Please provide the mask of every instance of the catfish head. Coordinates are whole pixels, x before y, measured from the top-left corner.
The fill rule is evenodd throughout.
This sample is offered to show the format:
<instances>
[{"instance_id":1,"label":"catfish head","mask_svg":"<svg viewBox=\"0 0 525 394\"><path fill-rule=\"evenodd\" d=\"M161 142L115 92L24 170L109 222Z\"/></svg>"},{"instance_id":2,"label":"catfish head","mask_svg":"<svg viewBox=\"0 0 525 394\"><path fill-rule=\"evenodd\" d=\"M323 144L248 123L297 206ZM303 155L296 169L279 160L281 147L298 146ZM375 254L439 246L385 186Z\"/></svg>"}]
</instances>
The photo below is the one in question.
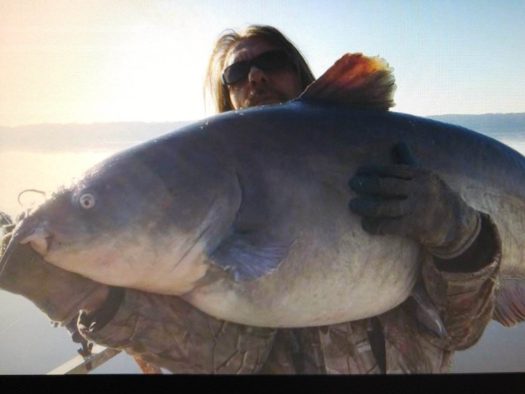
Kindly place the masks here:
<instances>
[{"instance_id":1,"label":"catfish head","mask_svg":"<svg viewBox=\"0 0 525 394\"><path fill-rule=\"evenodd\" d=\"M203 276L207 270L204 255L232 220L238 204L223 198L224 179L216 179L215 174L205 175L198 173L197 168L183 159L173 160L173 152L167 151L164 145L159 151L155 144L144 149L117 156L94 167L76 184L60 191L24 219L16 228L11 243L28 244L47 262L65 270L76 273L104 284L141 289L147 289L149 283L165 283L169 288L166 293L181 294L189 290L194 282ZM7 249L4 259L8 259L11 252Z\"/></svg>"}]
</instances>

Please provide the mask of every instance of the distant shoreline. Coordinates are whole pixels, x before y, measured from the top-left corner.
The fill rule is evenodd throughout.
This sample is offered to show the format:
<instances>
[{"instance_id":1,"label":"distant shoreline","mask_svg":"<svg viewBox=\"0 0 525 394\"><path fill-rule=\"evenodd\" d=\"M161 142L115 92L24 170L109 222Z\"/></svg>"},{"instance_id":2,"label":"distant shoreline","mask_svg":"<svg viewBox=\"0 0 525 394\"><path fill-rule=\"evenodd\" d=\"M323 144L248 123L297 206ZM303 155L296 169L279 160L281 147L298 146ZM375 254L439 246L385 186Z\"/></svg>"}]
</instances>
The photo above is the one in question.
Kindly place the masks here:
<instances>
[{"instance_id":1,"label":"distant shoreline","mask_svg":"<svg viewBox=\"0 0 525 394\"><path fill-rule=\"evenodd\" d=\"M0 152L10 150L31 151L42 152L99 150L116 149L137 144L176 130L194 121L173 121L171 122L115 122L93 123L61 123L39 124L9 127L0 126ZM483 114L477 115L459 114L437 115L427 116L427 118L443 122L455 124L487 135L494 138L499 139L503 136L518 139L525 134L525 113L510 113L506 114Z\"/></svg>"}]
</instances>

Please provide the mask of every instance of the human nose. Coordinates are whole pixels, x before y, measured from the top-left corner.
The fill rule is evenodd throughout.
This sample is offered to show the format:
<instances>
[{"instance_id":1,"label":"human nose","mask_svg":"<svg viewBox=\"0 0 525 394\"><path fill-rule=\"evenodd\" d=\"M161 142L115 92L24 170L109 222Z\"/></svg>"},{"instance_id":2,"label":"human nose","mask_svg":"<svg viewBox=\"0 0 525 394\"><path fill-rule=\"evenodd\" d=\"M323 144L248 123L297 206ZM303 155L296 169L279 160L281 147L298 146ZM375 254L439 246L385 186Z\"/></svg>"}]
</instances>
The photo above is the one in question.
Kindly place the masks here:
<instances>
[{"instance_id":1,"label":"human nose","mask_svg":"<svg viewBox=\"0 0 525 394\"><path fill-rule=\"evenodd\" d=\"M264 71L259 68L256 66L252 66L250 69L248 76L248 80L250 84L255 84L265 82L267 81L267 77Z\"/></svg>"}]
</instances>

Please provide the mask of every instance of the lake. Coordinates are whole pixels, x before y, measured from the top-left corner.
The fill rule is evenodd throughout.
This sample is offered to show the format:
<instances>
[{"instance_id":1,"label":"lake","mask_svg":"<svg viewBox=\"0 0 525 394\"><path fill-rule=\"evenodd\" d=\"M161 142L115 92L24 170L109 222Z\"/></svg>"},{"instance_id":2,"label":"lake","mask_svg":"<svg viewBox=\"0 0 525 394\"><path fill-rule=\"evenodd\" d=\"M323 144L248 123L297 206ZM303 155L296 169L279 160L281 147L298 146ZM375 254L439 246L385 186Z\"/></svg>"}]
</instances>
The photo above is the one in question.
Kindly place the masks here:
<instances>
[{"instance_id":1,"label":"lake","mask_svg":"<svg viewBox=\"0 0 525 394\"><path fill-rule=\"evenodd\" d=\"M76 355L77 345L70 340L68 332L63 328L54 328L43 313L22 297L0 290L0 351L2 355L0 359L0 374L45 374ZM0 144L0 164L2 171L0 182L0 209L12 215L19 213L22 209L40 201L42 197L39 193L29 192L22 194L20 200L24 205L20 206L18 199L19 192L26 189L34 189L51 193L60 185L67 184L84 170L120 149L137 143L130 140L116 145L112 139L111 149L104 149L104 141L100 141L99 148L65 150L41 151L33 149L25 151L20 144L15 148L2 149ZM465 351L457 352L452 372L512 372L525 371L525 324L510 328L504 328L495 322L491 322L477 345ZM122 353L95 371L97 373L136 373L140 372L132 358ZM525 139L514 133L498 135L500 140L525 154Z\"/></svg>"}]
</instances>

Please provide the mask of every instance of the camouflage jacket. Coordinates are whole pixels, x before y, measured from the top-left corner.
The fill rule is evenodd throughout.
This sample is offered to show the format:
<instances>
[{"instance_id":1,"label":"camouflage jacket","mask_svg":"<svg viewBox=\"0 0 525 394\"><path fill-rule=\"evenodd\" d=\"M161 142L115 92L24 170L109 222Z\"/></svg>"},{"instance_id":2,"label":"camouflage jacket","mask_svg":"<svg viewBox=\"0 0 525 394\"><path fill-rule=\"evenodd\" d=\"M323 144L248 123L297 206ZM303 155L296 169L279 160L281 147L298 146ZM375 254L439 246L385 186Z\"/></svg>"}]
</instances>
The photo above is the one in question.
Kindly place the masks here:
<instances>
[{"instance_id":1,"label":"camouflage jacket","mask_svg":"<svg viewBox=\"0 0 525 394\"><path fill-rule=\"evenodd\" d=\"M421 276L428 295L438 311L446 330L446 335L439 336L421 324L417 317L415 302L410 298L395 309L373 318L327 326L295 329L276 329L252 327L225 322L206 315L177 297L149 294L133 290L114 290L113 298L119 301L106 303L117 307L104 307L92 316L80 315L79 330L89 340L114 348L122 349L129 353L175 373L191 373L338 374L409 373L439 373L448 371L454 351L472 346L481 336L493 313L496 281L501 255L501 242L496 228L488 217L484 217L485 226L490 227L489 238L477 243L477 251L470 256L472 264L458 272L453 272L429 254L422 253Z\"/></svg>"}]
</instances>

